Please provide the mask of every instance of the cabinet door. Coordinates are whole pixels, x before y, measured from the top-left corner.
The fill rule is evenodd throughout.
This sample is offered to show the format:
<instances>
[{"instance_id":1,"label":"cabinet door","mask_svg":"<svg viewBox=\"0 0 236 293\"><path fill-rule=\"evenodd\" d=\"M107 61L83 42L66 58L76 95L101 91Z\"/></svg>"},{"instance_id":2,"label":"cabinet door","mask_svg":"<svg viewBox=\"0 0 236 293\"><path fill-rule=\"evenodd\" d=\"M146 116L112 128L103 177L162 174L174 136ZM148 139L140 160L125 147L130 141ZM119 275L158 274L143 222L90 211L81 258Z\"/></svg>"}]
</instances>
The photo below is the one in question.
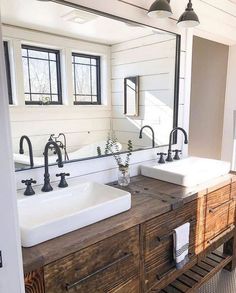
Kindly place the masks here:
<instances>
[{"instance_id":1,"label":"cabinet door","mask_svg":"<svg viewBox=\"0 0 236 293\"><path fill-rule=\"evenodd\" d=\"M41 269L28 273L24 275L25 285L25 292L28 293L45 293L44 280L44 275L42 267Z\"/></svg>"},{"instance_id":2,"label":"cabinet door","mask_svg":"<svg viewBox=\"0 0 236 293\"><path fill-rule=\"evenodd\" d=\"M139 227L135 227L133 228L106 239L80 251L70 255L45 267L45 281L46 293L58 293L69 292L73 293L78 292L82 293L117 292L124 292L119 288L126 288L125 286L131 286L131 288L136 285L131 282L139 276Z\"/></svg>"},{"instance_id":3,"label":"cabinet door","mask_svg":"<svg viewBox=\"0 0 236 293\"><path fill-rule=\"evenodd\" d=\"M175 268L173 256L173 229L187 222L190 222L190 244L189 255L191 260L195 256L196 236L197 214L198 207L197 204L197 200L186 205L182 208L169 212L143 224L144 238L144 290L148 291L156 284L163 281L167 273L175 272Z\"/></svg>"}]
</instances>

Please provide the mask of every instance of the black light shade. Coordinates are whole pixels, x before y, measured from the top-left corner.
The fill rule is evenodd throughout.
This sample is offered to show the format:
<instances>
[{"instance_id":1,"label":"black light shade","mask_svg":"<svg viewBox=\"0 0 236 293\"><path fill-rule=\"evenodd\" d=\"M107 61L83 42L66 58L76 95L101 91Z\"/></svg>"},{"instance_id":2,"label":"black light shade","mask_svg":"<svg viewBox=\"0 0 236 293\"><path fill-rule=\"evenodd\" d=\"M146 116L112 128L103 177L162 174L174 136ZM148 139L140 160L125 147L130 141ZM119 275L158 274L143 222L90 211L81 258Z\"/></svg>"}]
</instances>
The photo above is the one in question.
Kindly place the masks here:
<instances>
[{"instance_id":1,"label":"black light shade","mask_svg":"<svg viewBox=\"0 0 236 293\"><path fill-rule=\"evenodd\" d=\"M172 15L172 11L170 5L170 0L156 0L151 6L148 12L148 15L152 17L165 18L166 18Z\"/></svg>"},{"instance_id":2,"label":"black light shade","mask_svg":"<svg viewBox=\"0 0 236 293\"><path fill-rule=\"evenodd\" d=\"M192 3L191 0L189 0L189 2L185 11L180 17L178 21L178 26L187 28L192 27L198 26L200 23L199 19L197 15L194 11L192 7Z\"/></svg>"}]
</instances>

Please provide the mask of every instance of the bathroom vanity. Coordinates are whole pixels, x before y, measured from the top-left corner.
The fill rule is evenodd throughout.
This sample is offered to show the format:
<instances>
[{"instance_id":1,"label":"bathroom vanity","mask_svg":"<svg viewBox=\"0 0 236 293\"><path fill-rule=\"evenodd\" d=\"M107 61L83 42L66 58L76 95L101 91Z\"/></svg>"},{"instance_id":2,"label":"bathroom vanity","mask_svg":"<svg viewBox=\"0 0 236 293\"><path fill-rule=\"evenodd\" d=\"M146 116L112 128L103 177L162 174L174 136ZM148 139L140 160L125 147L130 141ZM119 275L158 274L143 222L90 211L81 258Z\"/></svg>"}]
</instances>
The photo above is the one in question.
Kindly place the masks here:
<instances>
[{"instance_id":1,"label":"bathroom vanity","mask_svg":"<svg viewBox=\"0 0 236 293\"><path fill-rule=\"evenodd\" d=\"M97 292L116 292L123 293L160 292L167 293L192 292L210 278L217 272L223 268L230 270L236 266L236 240L235 217L236 179L235 174L229 174L194 187L185 187L141 176L133 177L132 182L126 190L132 194L132 208L128 211L97 223L29 248L23 248L23 255L26 291L28 293ZM182 270L176 270L173 261L173 229L189 221L191 226L189 256L190 260ZM223 244L223 249L217 249Z\"/></svg>"}]
</instances>

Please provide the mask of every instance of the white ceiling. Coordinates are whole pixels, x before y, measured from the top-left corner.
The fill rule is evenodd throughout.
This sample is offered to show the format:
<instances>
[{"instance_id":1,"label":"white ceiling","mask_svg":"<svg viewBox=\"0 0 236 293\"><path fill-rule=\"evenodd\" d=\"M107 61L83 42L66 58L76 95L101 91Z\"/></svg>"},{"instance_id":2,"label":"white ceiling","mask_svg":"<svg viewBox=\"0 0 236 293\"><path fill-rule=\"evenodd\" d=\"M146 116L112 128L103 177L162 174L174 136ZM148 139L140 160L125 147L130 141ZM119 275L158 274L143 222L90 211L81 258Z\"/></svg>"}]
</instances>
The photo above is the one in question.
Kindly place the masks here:
<instances>
[{"instance_id":1,"label":"white ceiling","mask_svg":"<svg viewBox=\"0 0 236 293\"><path fill-rule=\"evenodd\" d=\"M193 5L194 9L198 15L200 20L200 26L194 30L195 34L204 37L227 44L231 45L236 44L236 0L192 0ZM170 1L173 13L173 18L177 20L184 11L187 4L189 0L172 0ZM117 1L131 4L148 10L150 6L155 0L117 0Z\"/></svg>"},{"instance_id":2,"label":"white ceiling","mask_svg":"<svg viewBox=\"0 0 236 293\"><path fill-rule=\"evenodd\" d=\"M96 18L84 24L73 23L73 22L63 19L64 16L74 10L73 8L61 5L51 2L42 2L35 0L1 0L1 8L2 22L7 24L29 28L67 36L70 37L89 40L105 44L113 44L139 37L152 33L152 29L145 27L131 26L119 21L99 16Z\"/></svg>"}]
</instances>

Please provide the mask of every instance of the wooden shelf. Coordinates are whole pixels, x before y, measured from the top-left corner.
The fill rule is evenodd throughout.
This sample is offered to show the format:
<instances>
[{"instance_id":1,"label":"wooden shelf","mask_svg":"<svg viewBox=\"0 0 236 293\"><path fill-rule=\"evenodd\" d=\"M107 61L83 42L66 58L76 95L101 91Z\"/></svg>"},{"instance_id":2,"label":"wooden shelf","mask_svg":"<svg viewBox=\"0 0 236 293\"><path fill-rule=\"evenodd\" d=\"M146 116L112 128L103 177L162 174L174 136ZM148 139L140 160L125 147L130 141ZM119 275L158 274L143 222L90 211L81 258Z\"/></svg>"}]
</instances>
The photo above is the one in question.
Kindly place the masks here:
<instances>
[{"instance_id":1,"label":"wooden shelf","mask_svg":"<svg viewBox=\"0 0 236 293\"><path fill-rule=\"evenodd\" d=\"M181 275L174 281L168 285L168 286L161 290L157 289L151 289L155 292L168 293L175 293L194 292L194 290L198 289L201 285L207 281L219 271L223 268L232 260L232 256L226 255L221 252L216 250L208 255L202 260Z\"/></svg>"}]
</instances>

